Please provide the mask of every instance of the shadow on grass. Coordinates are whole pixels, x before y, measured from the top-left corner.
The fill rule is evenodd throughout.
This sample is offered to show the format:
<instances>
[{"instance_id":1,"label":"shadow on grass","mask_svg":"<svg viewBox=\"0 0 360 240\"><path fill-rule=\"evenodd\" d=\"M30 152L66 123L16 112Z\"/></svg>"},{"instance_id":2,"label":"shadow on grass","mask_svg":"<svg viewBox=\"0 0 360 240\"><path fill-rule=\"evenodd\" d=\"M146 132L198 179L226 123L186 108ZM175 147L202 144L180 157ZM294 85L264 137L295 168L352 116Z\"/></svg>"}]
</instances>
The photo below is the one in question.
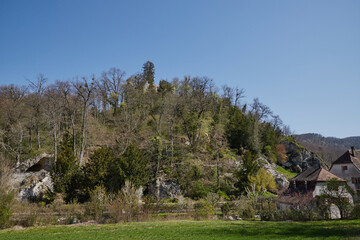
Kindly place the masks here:
<instances>
[{"instance_id":1,"label":"shadow on grass","mask_svg":"<svg viewBox=\"0 0 360 240\"><path fill-rule=\"evenodd\" d=\"M296 239L311 238L329 238L329 237L341 239L342 238L354 238L356 237L360 238L360 226L359 221L342 223L339 221L330 221L326 222L309 222L305 223L291 222L262 222L246 224L233 224L231 228L209 229L209 236L235 237L247 239L255 238L262 239L270 239L292 238Z\"/></svg>"}]
</instances>

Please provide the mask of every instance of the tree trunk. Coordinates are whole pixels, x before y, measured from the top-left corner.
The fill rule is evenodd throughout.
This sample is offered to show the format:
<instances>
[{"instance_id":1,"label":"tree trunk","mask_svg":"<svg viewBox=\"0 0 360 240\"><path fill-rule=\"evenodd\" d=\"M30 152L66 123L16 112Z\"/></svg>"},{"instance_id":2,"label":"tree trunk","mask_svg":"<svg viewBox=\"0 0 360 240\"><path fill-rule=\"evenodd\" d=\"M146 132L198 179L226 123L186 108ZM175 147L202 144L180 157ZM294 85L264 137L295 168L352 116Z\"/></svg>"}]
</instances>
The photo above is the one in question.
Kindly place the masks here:
<instances>
[{"instance_id":1,"label":"tree trunk","mask_svg":"<svg viewBox=\"0 0 360 240\"><path fill-rule=\"evenodd\" d=\"M76 142L75 127L75 121L74 117L75 118L74 114L71 114L71 126L72 130L73 142L73 152L75 156L76 154L76 144L75 140Z\"/></svg>"},{"instance_id":2,"label":"tree trunk","mask_svg":"<svg viewBox=\"0 0 360 240\"><path fill-rule=\"evenodd\" d=\"M23 131L21 127L20 128L20 135L18 147L16 157L17 163L17 167L20 163L22 150L23 138Z\"/></svg>"},{"instance_id":3,"label":"tree trunk","mask_svg":"<svg viewBox=\"0 0 360 240\"><path fill-rule=\"evenodd\" d=\"M86 144L86 120L87 104L85 103L83 107L82 122L81 135L82 133L81 140L80 153L80 157L79 161L80 167L83 163L83 160L84 152Z\"/></svg>"},{"instance_id":4,"label":"tree trunk","mask_svg":"<svg viewBox=\"0 0 360 240\"><path fill-rule=\"evenodd\" d=\"M37 125L36 130L37 142L37 146L38 150L41 149L40 136L39 129Z\"/></svg>"},{"instance_id":5,"label":"tree trunk","mask_svg":"<svg viewBox=\"0 0 360 240\"><path fill-rule=\"evenodd\" d=\"M174 161L174 143L173 128L173 121L171 120L170 130L170 134L171 148L171 159L170 166L171 164L171 169L173 169L174 165L173 167Z\"/></svg>"},{"instance_id":6,"label":"tree trunk","mask_svg":"<svg viewBox=\"0 0 360 240\"><path fill-rule=\"evenodd\" d=\"M54 162L56 162L57 158L57 133L56 124L54 124L53 129L53 133L54 149Z\"/></svg>"},{"instance_id":7,"label":"tree trunk","mask_svg":"<svg viewBox=\"0 0 360 240\"><path fill-rule=\"evenodd\" d=\"M31 127L28 128L29 136L28 141L29 147L32 151L32 134Z\"/></svg>"},{"instance_id":8,"label":"tree trunk","mask_svg":"<svg viewBox=\"0 0 360 240\"><path fill-rule=\"evenodd\" d=\"M219 174L220 176L219 165L219 152L217 140L215 138L216 144L217 154L216 159L217 163L216 161L217 175L217 188L219 191L220 187L220 181L219 176L220 178Z\"/></svg>"}]
</instances>

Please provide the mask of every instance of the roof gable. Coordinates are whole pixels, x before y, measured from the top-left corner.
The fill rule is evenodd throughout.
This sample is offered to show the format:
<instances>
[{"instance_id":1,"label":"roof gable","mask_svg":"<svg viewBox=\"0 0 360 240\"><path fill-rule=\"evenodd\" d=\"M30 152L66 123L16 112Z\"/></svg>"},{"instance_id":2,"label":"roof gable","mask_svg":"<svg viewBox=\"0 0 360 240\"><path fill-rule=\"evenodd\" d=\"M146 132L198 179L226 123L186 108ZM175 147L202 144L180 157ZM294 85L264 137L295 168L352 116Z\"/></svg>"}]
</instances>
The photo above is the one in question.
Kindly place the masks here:
<instances>
[{"instance_id":1,"label":"roof gable","mask_svg":"<svg viewBox=\"0 0 360 240\"><path fill-rule=\"evenodd\" d=\"M336 179L338 181L345 181L345 180L333 174L325 169L321 167L317 169L311 168L306 169L304 172L303 172L294 177L295 178L290 179L290 181L309 181L324 182L328 181L332 179Z\"/></svg>"},{"instance_id":2,"label":"roof gable","mask_svg":"<svg viewBox=\"0 0 360 240\"><path fill-rule=\"evenodd\" d=\"M333 165L336 164L343 164L350 163L354 164L360 171L360 151L356 150L353 155L352 150L348 150L334 162L333 161Z\"/></svg>"}]
</instances>

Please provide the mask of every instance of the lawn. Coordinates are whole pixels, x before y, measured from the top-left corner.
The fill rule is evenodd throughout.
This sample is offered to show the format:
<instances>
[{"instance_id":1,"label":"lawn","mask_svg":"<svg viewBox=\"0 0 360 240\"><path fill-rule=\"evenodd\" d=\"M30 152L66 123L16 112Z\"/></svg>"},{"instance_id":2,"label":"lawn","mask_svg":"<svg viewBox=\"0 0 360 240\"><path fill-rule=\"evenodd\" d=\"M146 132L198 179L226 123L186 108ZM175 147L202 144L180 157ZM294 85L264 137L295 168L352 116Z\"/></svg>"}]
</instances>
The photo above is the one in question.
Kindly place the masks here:
<instances>
[{"instance_id":1,"label":"lawn","mask_svg":"<svg viewBox=\"0 0 360 240\"><path fill-rule=\"evenodd\" d=\"M29 240L42 239L50 240L63 239L100 239L104 240L113 239L180 239L204 239L208 240L213 239L325 239L360 239L360 220L348 220L346 221L300 222L273 222L251 221L179 221L132 223L115 224L80 226L69 225L65 226L34 227L20 230L13 230L9 229L0 231L0 239L25 239Z\"/></svg>"}]
</instances>

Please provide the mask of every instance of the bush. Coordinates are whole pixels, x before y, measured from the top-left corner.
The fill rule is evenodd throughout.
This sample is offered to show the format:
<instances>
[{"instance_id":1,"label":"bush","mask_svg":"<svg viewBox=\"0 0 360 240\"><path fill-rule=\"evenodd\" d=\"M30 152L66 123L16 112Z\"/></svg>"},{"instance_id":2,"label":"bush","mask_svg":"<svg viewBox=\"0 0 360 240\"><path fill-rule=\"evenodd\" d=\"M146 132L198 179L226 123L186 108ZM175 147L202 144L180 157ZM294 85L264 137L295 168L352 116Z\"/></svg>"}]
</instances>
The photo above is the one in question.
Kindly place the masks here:
<instances>
[{"instance_id":1,"label":"bush","mask_svg":"<svg viewBox=\"0 0 360 240\"><path fill-rule=\"evenodd\" d=\"M141 209L141 201L143 192L142 187L137 188L133 184L128 181L126 181L124 186L121 191L114 200L109 203L109 210L110 214L116 222L124 221L125 222L129 222L133 220L137 216Z\"/></svg>"},{"instance_id":2,"label":"bush","mask_svg":"<svg viewBox=\"0 0 360 240\"><path fill-rule=\"evenodd\" d=\"M230 211L230 207L228 203L226 202L221 206L221 210L222 214L227 215Z\"/></svg>"},{"instance_id":3,"label":"bush","mask_svg":"<svg viewBox=\"0 0 360 240\"><path fill-rule=\"evenodd\" d=\"M360 219L360 205L358 204L356 205L355 205L350 215L351 218L354 219Z\"/></svg>"},{"instance_id":4,"label":"bush","mask_svg":"<svg viewBox=\"0 0 360 240\"><path fill-rule=\"evenodd\" d=\"M210 216L214 214L214 210L215 210L213 205L207 201L205 200L199 200L194 206L195 213L194 218L197 220L209 219Z\"/></svg>"},{"instance_id":5,"label":"bush","mask_svg":"<svg viewBox=\"0 0 360 240\"><path fill-rule=\"evenodd\" d=\"M98 186L91 192L90 197L90 201L87 206L88 206L88 213L92 216L93 216L96 221L99 222L101 221L103 217L103 213L106 208L107 202L108 204L107 194L104 187L102 186Z\"/></svg>"},{"instance_id":6,"label":"bush","mask_svg":"<svg viewBox=\"0 0 360 240\"><path fill-rule=\"evenodd\" d=\"M277 210L279 211L273 210L264 210L260 212L260 216L262 221L284 221L288 220L299 221L309 221L320 220L321 218L318 212L314 210L303 209L297 210L293 209L289 209L287 210Z\"/></svg>"},{"instance_id":7,"label":"bush","mask_svg":"<svg viewBox=\"0 0 360 240\"><path fill-rule=\"evenodd\" d=\"M205 198L209 192L213 191L212 190L211 186L205 185L204 184L200 182L197 182L193 185L191 193L189 194L190 196L191 197L196 200L203 198Z\"/></svg>"},{"instance_id":8,"label":"bush","mask_svg":"<svg viewBox=\"0 0 360 240\"><path fill-rule=\"evenodd\" d=\"M12 212L11 208L14 200L14 193L11 191L7 192L3 190L0 193L0 228L4 228L10 226L10 217L12 216Z\"/></svg>"},{"instance_id":9,"label":"bush","mask_svg":"<svg viewBox=\"0 0 360 240\"><path fill-rule=\"evenodd\" d=\"M0 228L4 228L10 226L10 218L12 215L12 206L14 202L14 192L11 190L9 182L10 183L12 171L11 166L9 161L5 159L3 155L1 153L0 158Z\"/></svg>"},{"instance_id":10,"label":"bush","mask_svg":"<svg viewBox=\"0 0 360 240\"><path fill-rule=\"evenodd\" d=\"M18 223L16 224L19 224L24 227L28 227L35 226L39 221L39 215L40 217L39 210L39 206L35 203L28 203L26 204L19 204L19 207L18 212L19 210L19 209L26 212L26 215L20 219Z\"/></svg>"},{"instance_id":11,"label":"bush","mask_svg":"<svg viewBox=\"0 0 360 240\"><path fill-rule=\"evenodd\" d=\"M246 199L240 199L242 200L234 201L233 201L230 207L230 209L233 209L232 213L237 215L241 217L242 218L254 218L255 214L255 211L250 200Z\"/></svg>"}]
</instances>

